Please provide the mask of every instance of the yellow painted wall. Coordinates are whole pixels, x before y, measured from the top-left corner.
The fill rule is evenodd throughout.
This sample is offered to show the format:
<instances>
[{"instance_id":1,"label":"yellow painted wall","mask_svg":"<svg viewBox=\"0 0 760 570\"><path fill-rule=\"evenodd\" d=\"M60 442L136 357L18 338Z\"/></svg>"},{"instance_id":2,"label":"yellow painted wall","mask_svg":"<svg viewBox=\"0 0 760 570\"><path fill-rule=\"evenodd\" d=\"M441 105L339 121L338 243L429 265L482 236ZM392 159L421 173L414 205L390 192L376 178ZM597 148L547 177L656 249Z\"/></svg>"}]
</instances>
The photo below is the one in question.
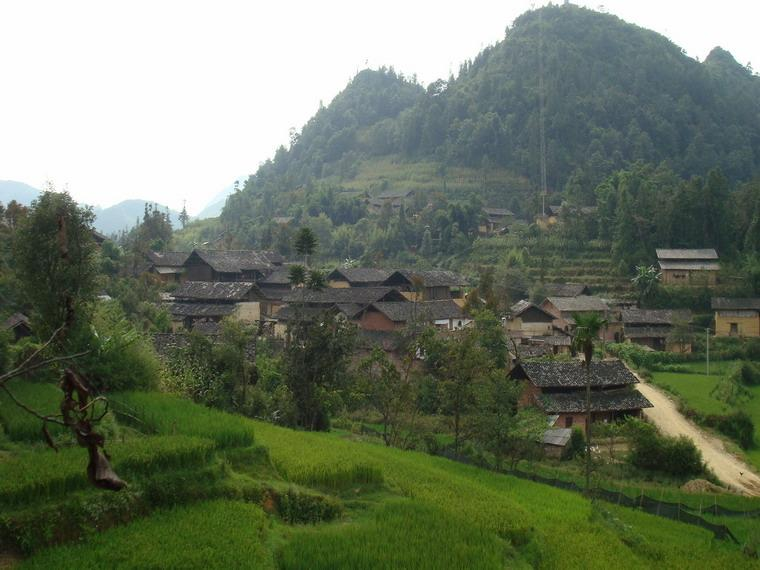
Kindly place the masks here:
<instances>
[{"instance_id":1,"label":"yellow painted wall","mask_svg":"<svg viewBox=\"0 0 760 570\"><path fill-rule=\"evenodd\" d=\"M731 329L731 323L737 323L738 332L733 335L735 336L756 337L760 336L760 316L749 317L729 316L722 316L716 312L715 317L715 332L716 336L732 336Z\"/></svg>"},{"instance_id":2,"label":"yellow painted wall","mask_svg":"<svg viewBox=\"0 0 760 570\"><path fill-rule=\"evenodd\" d=\"M328 286L331 288L348 288L350 287L349 283L345 281L340 281L332 280L328 282Z\"/></svg>"},{"instance_id":3,"label":"yellow painted wall","mask_svg":"<svg viewBox=\"0 0 760 570\"><path fill-rule=\"evenodd\" d=\"M259 301L253 302L245 302L237 303L235 309L234 316L241 321L246 322L254 322L260 320L261 316L261 307Z\"/></svg>"}]
</instances>

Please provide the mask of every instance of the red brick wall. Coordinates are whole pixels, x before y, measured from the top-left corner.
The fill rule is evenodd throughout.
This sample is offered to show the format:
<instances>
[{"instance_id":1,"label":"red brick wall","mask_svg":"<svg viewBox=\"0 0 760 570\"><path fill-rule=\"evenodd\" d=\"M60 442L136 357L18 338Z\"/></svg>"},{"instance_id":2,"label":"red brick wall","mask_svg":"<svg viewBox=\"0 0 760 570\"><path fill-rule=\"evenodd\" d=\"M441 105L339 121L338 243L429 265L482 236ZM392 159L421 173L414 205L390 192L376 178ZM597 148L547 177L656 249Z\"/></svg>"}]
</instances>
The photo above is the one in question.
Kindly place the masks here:
<instances>
[{"instance_id":1,"label":"red brick wall","mask_svg":"<svg viewBox=\"0 0 760 570\"><path fill-rule=\"evenodd\" d=\"M365 330L378 331L392 331L397 328L395 324L384 315L382 313L374 311L366 311L363 315L360 321L360 327Z\"/></svg>"}]
</instances>

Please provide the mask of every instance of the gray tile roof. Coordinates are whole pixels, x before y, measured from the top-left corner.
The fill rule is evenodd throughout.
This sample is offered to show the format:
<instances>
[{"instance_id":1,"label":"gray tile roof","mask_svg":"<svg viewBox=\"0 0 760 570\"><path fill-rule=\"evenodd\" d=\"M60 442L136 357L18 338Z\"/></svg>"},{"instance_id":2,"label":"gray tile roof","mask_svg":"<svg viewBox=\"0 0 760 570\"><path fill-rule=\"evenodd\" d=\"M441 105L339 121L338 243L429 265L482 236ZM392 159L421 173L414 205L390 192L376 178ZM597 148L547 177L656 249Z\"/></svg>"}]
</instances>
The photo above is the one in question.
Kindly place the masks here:
<instances>
[{"instance_id":1,"label":"gray tile roof","mask_svg":"<svg viewBox=\"0 0 760 570\"><path fill-rule=\"evenodd\" d=\"M252 292L252 296L256 298L262 298L263 296L254 282L217 282L195 281L186 281L178 286L178 287L173 293L173 298L180 300L207 300L230 301L240 301L246 299Z\"/></svg>"},{"instance_id":2,"label":"gray tile roof","mask_svg":"<svg viewBox=\"0 0 760 570\"><path fill-rule=\"evenodd\" d=\"M711 305L713 310L760 310L760 298L736 298L717 297L712 298Z\"/></svg>"},{"instance_id":3,"label":"gray tile roof","mask_svg":"<svg viewBox=\"0 0 760 570\"><path fill-rule=\"evenodd\" d=\"M242 250L200 250L196 249L191 253L196 255L216 271L222 273L240 273L244 271L263 271L268 269L272 269L274 265L282 263L282 256L273 252L266 251Z\"/></svg>"},{"instance_id":4,"label":"gray tile roof","mask_svg":"<svg viewBox=\"0 0 760 570\"><path fill-rule=\"evenodd\" d=\"M403 269L393 272L385 281L386 284L396 283L400 282L412 285L415 279L420 279L425 287L456 287L468 285L467 280L454 272L446 270L416 270Z\"/></svg>"},{"instance_id":5,"label":"gray tile roof","mask_svg":"<svg viewBox=\"0 0 760 570\"><path fill-rule=\"evenodd\" d=\"M544 444L559 446L564 447L570 440L572 432L572 428L552 428L545 431L543 435L542 442Z\"/></svg>"},{"instance_id":6,"label":"gray tile roof","mask_svg":"<svg viewBox=\"0 0 760 570\"><path fill-rule=\"evenodd\" d=\"M264 286L286 286L290 287L289 272L290 266L283 266L276 268L264 278L257 281L257 284Z\"/></svg>"},{"instance_id":7,"label":"gray tile roof","mask_svg":"<svg viewBox=\"0 0 760 570\"><path fill-rule=\"evenodd\" d=\"M5 320L3 324L3 328L8 329L12 329L20 325L28 327L30 326L30 321L28 317L22 313L18 312L13 314Z\"/></svg>"},{"instance_id":8,"label":"gray tile roof","mask_svg":"<svg viewBox=\"0 0 760 570\"><path fill-rule=\"evenodd\" d=\"M452 300L439 300L435 301L428 301L415 303L411 302L375 302L370 305L394 322L409 322L416 318L420 322L450 319L461 319L465 318L465 314L461 307Z\"/></svg>"},{"instance_id":9,"label":"gray tile roof","mask_svg":"<svg viewBox=\"0 0 760 570\"><path fill-rule=\"evenodd\" d=\"M706 248L704 249L656 249L656 255L659 260L669 260L673 261L678 260L718 260L718 255L715 249L711 248Z\"/></svg>"},{"instance_id":10,"label":"gray tile roof","mask_svg":"<svg viewBox=\"0 0 760 570\"><path fill-rule=\"evenodd\" d=\"M222 317L230 315L235 311L235 304L205 303L178 303L169 303L168 308L171 315L177 317Z\"/></svg>"},{"instance_id":11,"label":"gray tile roof","mask_svg":"<svg viewBox=\"0 0 760 570\"><path fill-rule=\"evenodd\" d=\"M513 319L519 317L529 309L533 309L545 315L552 321L555 317L539 306L526 300L522 300L517 302L509 308Z\"/></svg>"},{"instance_id":12,"label":"gray tile roof","mask_svg":"<svg viewBox=\"0 0 760 570\"><path fill-rule=\"evenodd\" d=\"M547 297L576 297L582 295L589 295L590 291L587 285L572 283L544 283L543 288Z\"/></svg>"},{"instance_id":13,"label":"gray tile roof","mask_svg":"<svg viewBox=\"0 0 760 570\"><path fill-rule=\"evenodd\" d=\"M708 262L697 260L692 261L688 260L680 261L671 261L661 260L659 263L660 268L664 270L691 270L712 271L716 271L720 270L720 263Z\"/></svg>"},{"instance_id":14,"label":"gray tile roof","mask_svg":"<svg viewBox=\"0 0 760 570\"><path fill-rule=\"evenodd\" d=\"M547 297L547 300L562 313L587 312L595 311L598 312L604 312L608 310L608 305L601 298L593 296L582 296L573 297Z\"/></svg>"},{"instance_id":15,"label":"gray tile roof","mask_svg":"<svg viewBox=\"0 0 760 570\"><path fill-rule=\"evenodd\" d=\"M691 318L690 310L682 311L666 309L648 309L628 308L621 311L623 325L671 325L678 320L687 321Z\"/></svg>"},{"instance_id":16,"label":"gray tile roof","mask_svg":"<svg viewBox=\"0 0 760 570\"><path fill-rule=\"evenodd\" d=\"M337 268L330 273L327 277L327 281L336 280L344 280L350 283L363 284L374 283L379 285L388 278L393 271L391 270L375 268Z\"/></svg>"},{"instance_id":17,"label":"gray tile roof","mask_svg":"<svg viewBox=\"0 0 760 570\"><path fill-rule=\"evenodd\" d=\"M326 304L357 303L365 306L373 302L382 300L395 301L405 301L405 297L396 289L389 287L360 287L358 288L327 288L317 291L297 289L292 291L283 297L283 301L289 303L297 303L304 302L310 304Z\"/></svg>"},{"instance_id":18,"label":"gray tile roof","mask_svg":"<svg viewBox=\"0 0 760 570\"><path fill-rule=\"evenodd\" d=\"M186 252L149 252L145 255L155 266L180 268L184 263L190 254Z\"/></svg>"},{"instance_id":19,"label":"gray tile roof","mask_svg":"<svg viewBox=\"0 0 760 570\"><path fill-rule=\"evenodd\" d=\"M552 361L546 362L527 362L519 364L510 374L515 378L521 378L526 377L533 385L543 388L585 387L587 379L585 364L577 360L567 362ZM606 360L604 361L592 361L590 368L590 382L592 386L619 386L638 383L638 380L625 365L621 360Z\"/></svg>"},{"instance_id":20,"label":"gray tile roof","mask_svg":"<svg viewBox=\"0 0 760 570\"><path fill-rule=\"evenodd\" d=\"M592 412L618 411L636 410L654 407L649 400L633 387L602 391L592 391L590 401ZM537 404L547 413L577 413L586 411L586 399L584 390L570 393L543 393L536 397Z\"/></svg>"}]
</instances>

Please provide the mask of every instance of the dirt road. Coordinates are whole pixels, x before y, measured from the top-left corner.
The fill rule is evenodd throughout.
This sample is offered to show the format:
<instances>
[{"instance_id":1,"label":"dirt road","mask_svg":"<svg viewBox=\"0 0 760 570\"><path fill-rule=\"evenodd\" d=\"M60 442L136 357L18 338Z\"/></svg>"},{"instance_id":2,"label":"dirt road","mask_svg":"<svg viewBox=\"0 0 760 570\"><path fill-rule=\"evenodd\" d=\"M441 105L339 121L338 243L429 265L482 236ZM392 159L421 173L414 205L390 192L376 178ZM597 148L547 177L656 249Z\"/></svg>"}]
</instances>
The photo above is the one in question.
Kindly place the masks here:
<instances>
[{"instance_id":1,"label":"dirt road","mask_svg":"<svg viewBox=\"0 0 760 570\"><path fill-rule=\"evenodd\" d=\"M760 477L745 463L726 450L721 440L706 433L684 417L678 410L676 404L666 393L650 384L643 381L637 386L639 390L655 407L644 410L644 415L665 434L673 436L685 435L692 439L701 452L704 460L708 466L723 483L736 491L752 496L760 496Z\"/></svg>"}]
</instances>

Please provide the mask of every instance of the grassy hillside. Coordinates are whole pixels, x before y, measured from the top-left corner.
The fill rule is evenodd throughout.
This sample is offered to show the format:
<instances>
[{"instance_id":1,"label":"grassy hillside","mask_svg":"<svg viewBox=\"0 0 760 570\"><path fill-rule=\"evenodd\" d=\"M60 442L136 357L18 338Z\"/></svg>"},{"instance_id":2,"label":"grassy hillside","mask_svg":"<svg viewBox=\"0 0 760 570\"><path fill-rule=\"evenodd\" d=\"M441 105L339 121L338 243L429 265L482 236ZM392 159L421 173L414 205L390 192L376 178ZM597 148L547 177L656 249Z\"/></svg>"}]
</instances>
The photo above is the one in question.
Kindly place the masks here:
<instances>
[{"instance_id":1,"label":"grassy hillside","mask_svg":"<svg viewBox=\"0 0 760 570\"><path fill-rule=\"evenodd\" d=\"M721 380L735 365L735 361L711 362L711 376L706 375L705 363L689 363L684 366L692 372L653 372L653 382L665 388L680 398L687 407L705 415L714 414L722 414L733 411L727 404L715 398L711 392ZM734 408L744 410L752 419L755 429L755 447L746 451L746 456L756 469L760 469L760 385L746 388L751 397L747 401L737 404Z\"/></svg>"},{"instance_id":2,"label":"grassy hillside","mask_svg":"<svg viewBox=\"0 0 760 570\"><path fill-rule=\"evenodd\" d=\"M705 530L602 503L594 505L580 495L418 453L389 448L339 433L302 433L213 411L166 395L131 393L112 398L135 412L137 431L122 425L120 441L108 445L116 466L130 479L130 489L118 494L97 492L85 486L81 449L72 448L60 456L45 448L3 444L7 451L0 456L0 497L3 513L0 536L33 555L21 564L21 568L172 567L194 568L267 567L290 568L574 568L680 568L698 565L702 568L750 568L756 565L734 545L716 540ZM737 535L747 537L751 529L728 520ZM66 484L59 483L61 471L70 472ZM257 445L249 445L252 430ZM26 472L21 484L16 474ZM48 543L70 543L45 548Z\"/></svg>"}]
</instances>

